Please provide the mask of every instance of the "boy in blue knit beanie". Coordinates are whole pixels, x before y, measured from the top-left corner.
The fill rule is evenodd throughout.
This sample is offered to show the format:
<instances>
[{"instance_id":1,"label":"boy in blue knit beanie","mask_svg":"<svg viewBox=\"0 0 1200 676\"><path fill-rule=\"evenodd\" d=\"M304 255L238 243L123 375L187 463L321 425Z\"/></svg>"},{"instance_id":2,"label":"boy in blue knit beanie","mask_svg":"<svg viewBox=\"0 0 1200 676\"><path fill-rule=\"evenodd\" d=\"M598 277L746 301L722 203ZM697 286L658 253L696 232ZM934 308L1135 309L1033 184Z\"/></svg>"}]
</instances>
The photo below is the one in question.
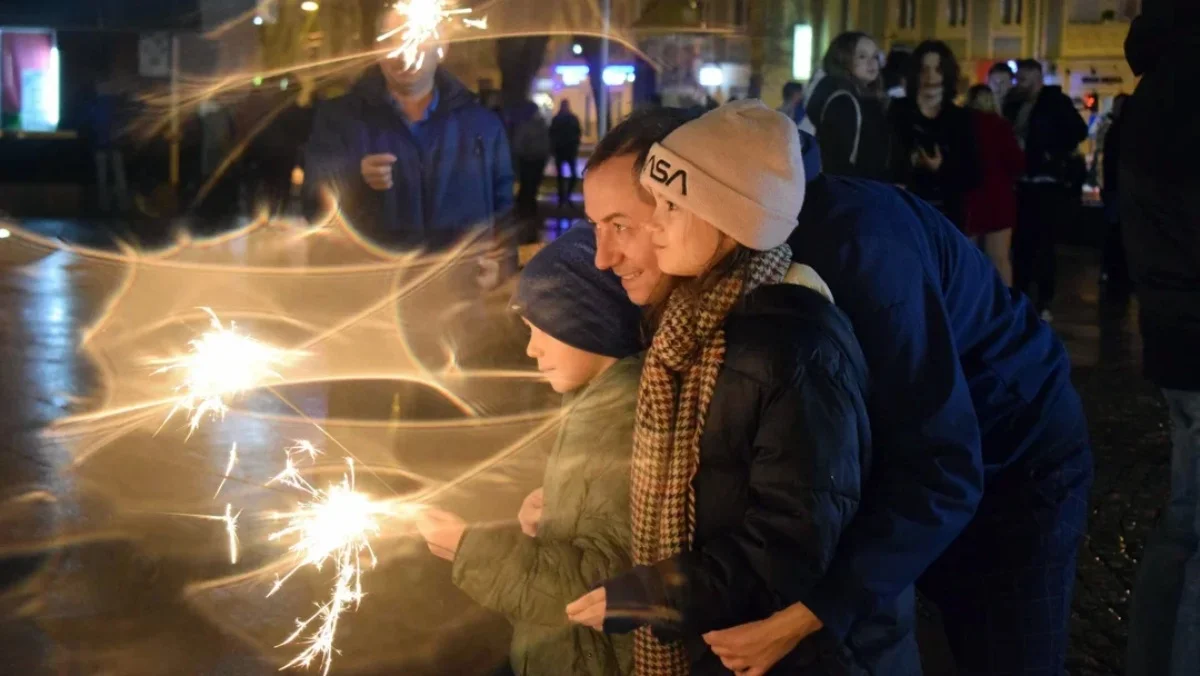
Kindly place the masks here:
<instances>
[{"instance_id":1,"label":"boy in blue knit beanie","mask_svg":"<svg viewBox=\"0 0 1200 676\"><path fill-rule=\"evenodd\" d=\"M563 424L548 460L542 487L527 497L515 524L499 528L467 525L459 516L427 507L417 523L432 553L453 562L453 582L481 605L506 615L515 627L510 657L515 674L529 676L580 674L603 676L632 673L632 636L609 636L567 622L564 605L630 565L629 463L632 452L634 414L641 369L641 312L628 298L616 274L595 268L595 233L589 226L580 225L569 230L536 255L523 270L513 304L531 330L527 351L551 386L564 395Z\"/></svg>"}]
</instances>

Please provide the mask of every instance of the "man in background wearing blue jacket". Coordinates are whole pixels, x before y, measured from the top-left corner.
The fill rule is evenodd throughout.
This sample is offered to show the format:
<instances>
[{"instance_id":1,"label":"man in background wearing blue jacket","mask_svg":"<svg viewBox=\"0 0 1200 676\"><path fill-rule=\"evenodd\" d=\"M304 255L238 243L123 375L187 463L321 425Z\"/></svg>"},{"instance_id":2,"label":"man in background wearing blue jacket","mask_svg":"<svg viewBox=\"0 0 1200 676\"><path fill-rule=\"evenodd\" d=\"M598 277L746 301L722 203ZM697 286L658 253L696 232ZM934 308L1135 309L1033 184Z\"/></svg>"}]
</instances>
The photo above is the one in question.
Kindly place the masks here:
<instances>
[{"instance_id":1,"label":"man in background wearing blue jacket","mask_svg":"<svg viewBox=\"0 0 1200 676\"><path fill-rule=\"evenodd\" d=\"M368 70L345 96L325 102L317 111L307 151L306 174L319 185L333 188L340 208L353 228L372 243L389 250L440 249L451 245L476 227L493 226L513 205L513 176L509 146L501 120L477 101L464 85L438 65L445 46L431 43L422 46L423 59L410 65L403 55L384 59ZM405 18L397 12L385 11L380 24L381 33L400 27Z\"/></svg>"},{"instance_id":2,"label":"man in background wearing blue jacket","mask_svg":"<svg viewBox=\"0 0 1200 676\"><path fill-rule=\"evenodd\" d=\"M836 304L850 317L871 369L872 391L868 405L877 452L859 513L841 541L827 576L811 598L760 622L710 634L705 638L727 666L740 674L762 674L805 637L824 627L857 651L887 650L888 645L856 645L855 626L915 583L942 609L950 642L961 674L1058 674L1063 673L1076 551L1085 530L1092 466L1082 405L1070 382L1067 352L1026 298L1007 289L986 257L933 208L902 190L881 183L821 175L815 143L809 139L805 168L810 178L797 229L789 240L796 261L812 266L830 287ZM657 268L645 227L656 205L635 181L650 146L688 120L678 110L638 113L605 136L592 155L584 182L585 208L598 233L597 267L616 271L632 300L644 305L663 299L670 285Z\"/></svg>"},{"instance_id":3,"label":"man in background wearing blue jacket","mask_svg":"<svg viewBox=\"0 0 1200 676\"><path fill-rule=\"evenodd\" d=\"M498 286L506 274L516 270L516 243L501 229L513 204L513 176L509 146L501 120L439 64L445 46L432 42L420 46L419 56L384 58L368 69L347 94L318 106L306 153L306 178L319 188L330 188L350 227L371 244L389 252L444 252L474 233L483 232L470 254L446 262L432 256L425 261L443 267L436 279L422 283L420 290L398 299L395 310L407 350L423 368L442 369L452 359L464 366L492 365L496 354L514 352L509 322L486 303L485 292ZM380 393L365 392L360 385L330 387L329 417L363 417L373 401L392 401L392 409L419 416L425 400L416 386ZM402 27L406 16L386 8L377 27L382 35ZM397 267L397 286L418 278L429 268L422 263ZM448 358L446 345L455 345L454 355Z\"/></svg>"}]
</instances>

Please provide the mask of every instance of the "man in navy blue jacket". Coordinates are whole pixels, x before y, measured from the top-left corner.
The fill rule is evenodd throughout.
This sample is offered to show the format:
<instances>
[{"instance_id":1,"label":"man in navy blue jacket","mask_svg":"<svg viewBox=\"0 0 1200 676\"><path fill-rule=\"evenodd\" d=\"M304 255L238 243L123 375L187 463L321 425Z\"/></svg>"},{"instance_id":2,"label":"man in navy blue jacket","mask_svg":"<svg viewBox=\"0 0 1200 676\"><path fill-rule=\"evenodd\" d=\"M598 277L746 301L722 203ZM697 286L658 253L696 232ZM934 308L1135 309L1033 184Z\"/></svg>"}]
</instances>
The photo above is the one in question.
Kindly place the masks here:
<instances>
[{"instance_id":1,"label":"man in navy blue jacket","mask_svg":"<svg viewBox=\"0 0 1200 676\"><path fill-rule=\"evenodd\" d=\"M828 284L837 305L850 317L873 374L870 413L877 452L860 512L843 537L826 578L813 596L767 620L708 635L710 646L735 672L761 674L810 634L821 629L852 641L856 625L915 583L940 606L960 674L1059 674L1063 668L1076 550L1084 531L1092 468L1082 404L1070 383L1066 350L1024 297L1006 288L987 258L932 207L895 187L869 181L820 175L813 142L805 168L812 178L791 244L795 260L812 266ZM653 199L641 193L635 177L649 147L688 120L675 111L656 111L636 116L609 133L591 157L584 183L585 208L597 227L597 266L615 270L633 301L650 305L665 296L670 284L657 269L642 226L654 211Z\"/></svg>"},{"instance_id":2,"label":"man in navy blue jacket","mask_svg":"<svg viewBox=\"0 0 1200 676\"><path fill-rule=\"evenodd\" d=\"M410 66L402 55L381 60L380 65L371 67L346 95L319 105L307 150L306 173L318 186L333 187L339 206L353 228L373 243L389 250L434 249L447 247L478 226L493 226L513 205L513 176L509 146L501 120L485 107L453 76L438 66L443 47L433 43L423 46L423 60ZM404 18L397 12L385 12L381 25L383 31L395 29Z\"/></svg>"}]
</instances>

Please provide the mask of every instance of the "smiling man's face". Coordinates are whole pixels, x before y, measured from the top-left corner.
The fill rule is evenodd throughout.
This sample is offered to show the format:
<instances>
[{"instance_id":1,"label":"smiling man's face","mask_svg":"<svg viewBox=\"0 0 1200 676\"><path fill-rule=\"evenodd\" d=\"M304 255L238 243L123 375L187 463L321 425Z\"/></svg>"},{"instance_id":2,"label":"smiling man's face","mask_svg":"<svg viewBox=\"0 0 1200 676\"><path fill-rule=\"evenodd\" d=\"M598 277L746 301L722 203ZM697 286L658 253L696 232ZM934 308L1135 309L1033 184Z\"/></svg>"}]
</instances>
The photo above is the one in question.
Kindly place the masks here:
<instances>
[{"instance_id":1,"label":"smiling man's face","mask_svg":"<svg viewBox=\"0 0 1200 676\"><path fill-rule=\"evenodd\" d=\"M649 226L655 211L655 202L651 194L639 185L634 167L637 156L628 154L614 157L587 172L583 182L583 189L586 214L595 227L597 244L596 267L603 270L612 269L621 279L622 285L631 301L641 307L664 299L670 290L670 280L658 267Z\"/></svg>"}]
</instances>

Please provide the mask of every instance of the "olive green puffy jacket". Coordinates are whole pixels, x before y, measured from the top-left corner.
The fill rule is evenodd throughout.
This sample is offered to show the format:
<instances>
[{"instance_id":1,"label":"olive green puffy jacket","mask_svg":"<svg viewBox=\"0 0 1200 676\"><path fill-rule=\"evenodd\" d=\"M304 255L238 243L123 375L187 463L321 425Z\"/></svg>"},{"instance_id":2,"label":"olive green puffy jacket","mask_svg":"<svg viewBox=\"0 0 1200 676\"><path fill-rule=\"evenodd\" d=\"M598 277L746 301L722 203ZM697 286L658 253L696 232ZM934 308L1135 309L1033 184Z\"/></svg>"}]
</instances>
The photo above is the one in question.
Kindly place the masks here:
<instances>
[{"instance_id":1,"label":"olive green puffy jacket","mask_svg":"<svg viewBox=\"0 0 1200 676\"><path fill-rule=\"evenodd\" d=\"M455 558L452 575L456 585L482 605L507 616L515 627L510 659L518 676L614 675L632 673L632 635L610 636L567 622L565 606L631 565L630 545L629 482L636 397L641 368L640 358L632 357L617 362L582 390L565 396L566 416L546 466L542 517L536 538L527 537L516 524L495 528L471 527L464 535Z\"/></svg>"}]
</instances>

